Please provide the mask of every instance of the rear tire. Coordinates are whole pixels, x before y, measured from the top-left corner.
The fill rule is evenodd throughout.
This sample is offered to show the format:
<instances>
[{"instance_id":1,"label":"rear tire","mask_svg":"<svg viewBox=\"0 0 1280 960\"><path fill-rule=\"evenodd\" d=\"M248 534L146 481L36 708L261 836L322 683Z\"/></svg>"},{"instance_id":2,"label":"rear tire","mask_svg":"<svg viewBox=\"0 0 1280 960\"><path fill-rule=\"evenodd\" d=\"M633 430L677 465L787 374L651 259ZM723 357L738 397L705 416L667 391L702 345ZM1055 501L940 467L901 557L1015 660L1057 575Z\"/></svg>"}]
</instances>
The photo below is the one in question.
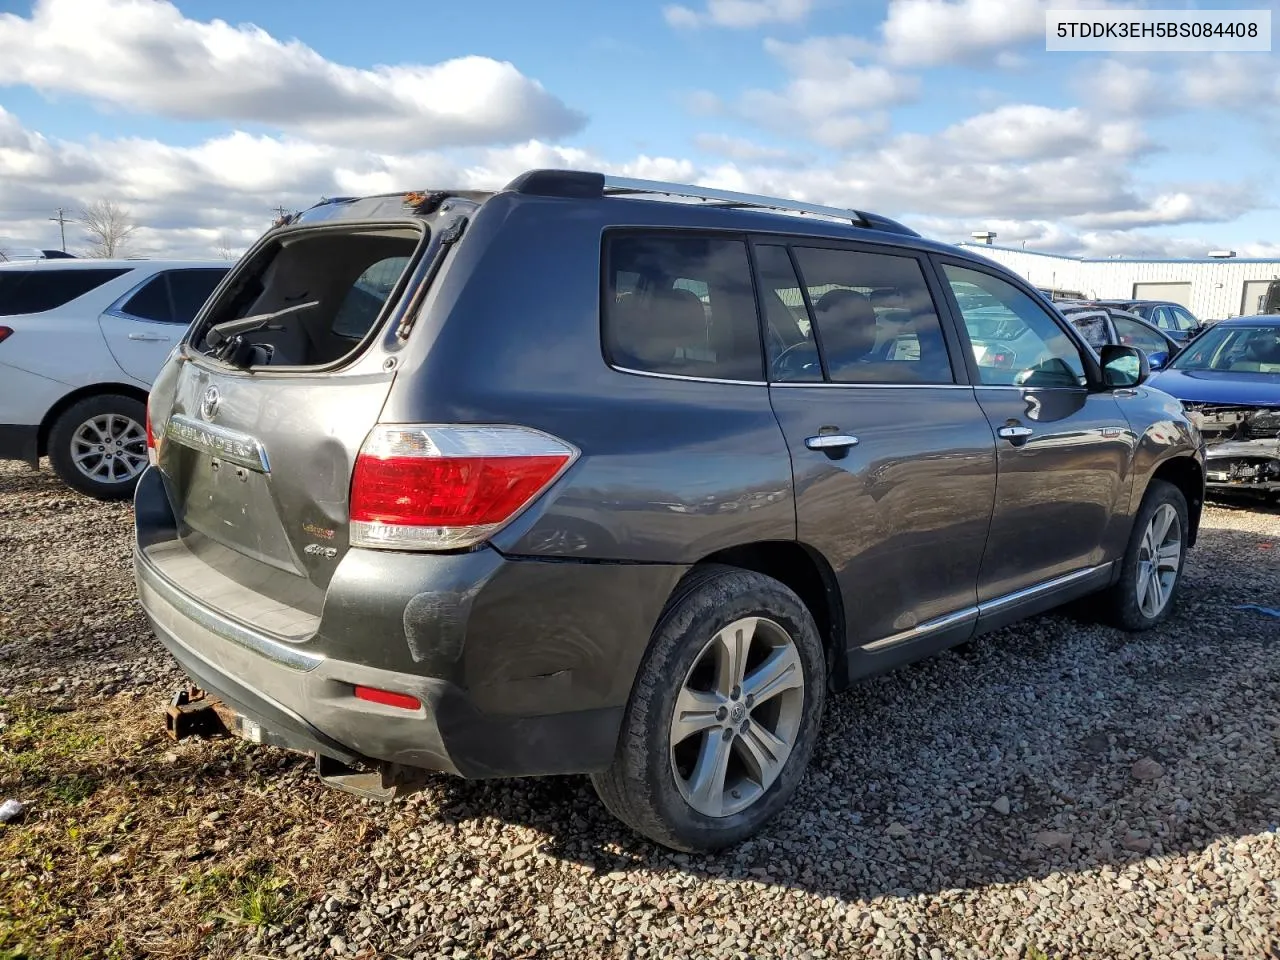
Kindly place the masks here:
<instances>
[{"instance_id":1,"label":"rear tire","mask_svg":"<svg viewBox=\"0 0 1280 960\"><path fill-rule=\"evenodd\" d=\"M738 842L759 829L785 805L800 782L816 742L825 699L826 677L824 650L813 617L794 592L769 576L716 564L693 572L677 589L661 617L639 671L625 715L616 756L609 769L591 777L605 808L635 831L667 847L690 852L715 850Z\"/></svg>"},{"instance_id":2,"label":"rear tire","mask_svg":"<svg viewBox=\"0 0 1280 960\"><path fill-rule=\"evenodd\" d=\"M1173 609L1181 583L1189 530L1187 505L1184 495L1175 485L1159 480L1152 480L1140 505L1123 559L1120 579L1103 596L1108 620L1120 628L1131 631L1147 631L1167 619Z\"/></svg>"},{"instance_id":3,"label":"rear tire","mask_svg":"<svg viewBox=\"0 0 1280 960\"><path fill-rule=\"evenodd\" d=\"M118 394L100 394L80 400L67 409L54 422L48 439L48 455L54 471L65 483L82 493L103 500L131 497L141 472L148 466L145 428L146 406L135 398Z\"/></svg>"}]
</instances>

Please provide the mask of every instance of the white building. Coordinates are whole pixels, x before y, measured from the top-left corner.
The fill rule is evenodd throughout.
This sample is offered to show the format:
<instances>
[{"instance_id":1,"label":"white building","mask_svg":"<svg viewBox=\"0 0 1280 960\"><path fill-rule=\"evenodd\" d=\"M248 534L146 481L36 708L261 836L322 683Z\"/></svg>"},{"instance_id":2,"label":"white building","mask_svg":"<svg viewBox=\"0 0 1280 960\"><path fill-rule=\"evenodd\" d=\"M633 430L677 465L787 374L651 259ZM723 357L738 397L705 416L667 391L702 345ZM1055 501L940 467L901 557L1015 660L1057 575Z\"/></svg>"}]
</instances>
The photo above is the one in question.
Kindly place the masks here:
<instances>
[{"instance_id":1,"label":"white building","mask_svg":"<svg viewBox=\"0 0 1280 960\"><path fill-rule=\"evenodd\" d=\"M1166 300L1182 304L1203 321L1259 313L1261 298L1272 280L1280 280L1280 260L1222 258L1149 260L1127 259L1090 259L1034 252L1028 250L965 242L959 245L1001 263L1039 288L1076 291L1092 298Z\"/></svg>"}]
</instances>

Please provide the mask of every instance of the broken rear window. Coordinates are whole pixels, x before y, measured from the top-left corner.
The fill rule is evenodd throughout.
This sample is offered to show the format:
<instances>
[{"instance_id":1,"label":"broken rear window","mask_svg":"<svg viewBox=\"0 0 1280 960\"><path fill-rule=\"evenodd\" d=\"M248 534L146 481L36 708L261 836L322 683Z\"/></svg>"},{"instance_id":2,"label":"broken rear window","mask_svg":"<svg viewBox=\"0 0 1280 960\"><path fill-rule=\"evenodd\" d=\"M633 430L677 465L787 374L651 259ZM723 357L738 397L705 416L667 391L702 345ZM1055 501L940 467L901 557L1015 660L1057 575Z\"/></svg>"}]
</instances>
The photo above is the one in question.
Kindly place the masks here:
<instances>
[{"instance_id":1,"label":"broken rear window","mask_svg":"<svg viewBox=\"0 0 1280 960\"><path fill-rule=\"evenodd\" d=\"M351 355L369 337L397 294L423 236L416 228L391 226L365 230L325 230L289 235L255 255L218 300L202 330L201 350L241 366L326 366ZM238 352L231 340L240 337Z\"/></svg>"}]
</instances>

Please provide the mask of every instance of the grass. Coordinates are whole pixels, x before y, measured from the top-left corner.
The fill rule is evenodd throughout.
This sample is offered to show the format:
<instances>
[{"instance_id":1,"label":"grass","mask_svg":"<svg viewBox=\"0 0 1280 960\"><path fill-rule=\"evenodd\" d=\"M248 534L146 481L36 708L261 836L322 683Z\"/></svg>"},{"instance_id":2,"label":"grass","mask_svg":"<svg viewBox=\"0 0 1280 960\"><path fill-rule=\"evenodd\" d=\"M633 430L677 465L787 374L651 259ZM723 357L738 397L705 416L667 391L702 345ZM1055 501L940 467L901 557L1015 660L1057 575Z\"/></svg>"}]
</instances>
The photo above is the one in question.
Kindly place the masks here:
<instances>
[{"instance_id":1,"label":"grass","mask_svg":"<svg viewBox=\"0 0 1280 960\"><path fill-rule=\"evenodd\" d=\"M357 870L364 840L384 829L372 812L322 788L309 774L305 759L228 740L171 742L164 735L158 700L119 695L80 703L73 712L45 711L34 698L0 700L0 800L15 796L28 806L20 821L0 827L0 960L76 960L107 957L219 958L241 956L243 943L260 927L287 924L321 893L328 878Z\"/></svg>"}]
</instances>

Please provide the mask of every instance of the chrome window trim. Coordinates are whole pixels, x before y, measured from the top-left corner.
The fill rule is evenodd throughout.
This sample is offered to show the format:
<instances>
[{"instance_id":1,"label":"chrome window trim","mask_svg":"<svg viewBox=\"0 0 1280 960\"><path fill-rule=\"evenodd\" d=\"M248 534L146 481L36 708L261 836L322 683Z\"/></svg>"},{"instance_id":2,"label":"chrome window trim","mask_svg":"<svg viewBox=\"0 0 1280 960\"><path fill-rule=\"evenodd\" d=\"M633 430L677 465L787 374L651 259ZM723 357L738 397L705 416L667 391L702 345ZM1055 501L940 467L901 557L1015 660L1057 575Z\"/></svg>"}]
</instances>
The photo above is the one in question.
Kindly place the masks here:
<instances>
[{"instance_id":1,"label":"chrome window trim","mask_svg":"<svg viewBox=\"0 0 1280 960\"><path fill-rule=\"evenodd\" d=\"M767 382L763 380L743 380L690 376L646 371L610 364L609 368L615 371L631 375L659 379L690 382L711 383L725 385L768 386Z\"/></svg>"},{"instance_id":2,"label":"chrome window trim","mask_svg":"<svg viewBox=\"0 0 1280 960\"><path fill-rule=\"evenodd\" d=\"M863 382L800 381L771 381L768 385L772 387L797 388L807 387L832 388L877 389L920 389L929 390L940 389L973 391L974 387L968 384L944 383L887 383Z\"/></svg>"}]
</instances>

